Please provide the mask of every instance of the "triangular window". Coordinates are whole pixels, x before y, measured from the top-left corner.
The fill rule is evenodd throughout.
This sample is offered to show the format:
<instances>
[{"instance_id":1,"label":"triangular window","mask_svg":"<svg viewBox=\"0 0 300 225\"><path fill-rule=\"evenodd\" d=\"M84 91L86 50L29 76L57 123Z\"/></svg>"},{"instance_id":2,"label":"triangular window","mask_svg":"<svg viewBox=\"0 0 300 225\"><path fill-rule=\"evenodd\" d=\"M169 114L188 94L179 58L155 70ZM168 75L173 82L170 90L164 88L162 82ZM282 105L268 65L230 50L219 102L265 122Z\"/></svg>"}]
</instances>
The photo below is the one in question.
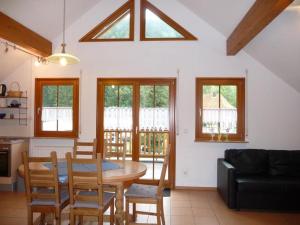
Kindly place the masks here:
<instances>
[{"instance_id":1,"label":"triangular window","mask_svg":"<svg viewBox=\"0 0 300 225\"><path fill-rule=\"evenodd\" d=\"M134 41L134 0L130 0L127 2L112 14L99 24L92 30L79 40L81 42L89 42L112 41Z\"/></svg>"},{"instance_id":2,"label":"triangular window","mask_svg":"<svg viewBox=\"0 0 300 225\"><path fill-rule=\"evenodd\" d=\"M146 0L141 0L141 36L141 40L197 40L197 38L161 11L153 5Z\"/></svg>"}]
</instances>

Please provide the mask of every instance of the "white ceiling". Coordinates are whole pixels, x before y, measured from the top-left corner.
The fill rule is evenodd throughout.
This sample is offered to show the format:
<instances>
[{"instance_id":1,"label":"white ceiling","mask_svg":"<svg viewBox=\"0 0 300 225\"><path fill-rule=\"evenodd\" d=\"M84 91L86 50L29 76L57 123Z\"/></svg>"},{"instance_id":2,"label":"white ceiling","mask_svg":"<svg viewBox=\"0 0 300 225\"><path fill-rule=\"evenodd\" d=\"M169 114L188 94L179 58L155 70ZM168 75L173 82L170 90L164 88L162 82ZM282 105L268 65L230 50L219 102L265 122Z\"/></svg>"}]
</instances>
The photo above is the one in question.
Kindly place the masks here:
<instances>
[{"instance_id":1,"label":"white ceiling","mask_svg":"<svg viewBox=\"0 0 300 225\"><path fill-rule=\"evenodd\" d=\"M63 0L0 0L0 11L11 17L46 38L52 40L58 36L62 31L63 7ZM91 8L101 0L66 0L66 27L67 27L83 14Z\"/></svg>"},{"instance_id":2,"label":"white ceiling","mask_svg":"<svg viewBox=\"0 0 300 225\"><path fill-rule=\"evenodd\" d=\"M51 41L61 34L62 30L63 8L63 0L0 0L0 11L11 17L22 24L41 35L45 38ZM30 58L28 55L19 51L11 51L7 54L4 53L4 48L3 44L0 48L0 83L9 74L26 60ZM100 1L101 0L66 0L66 27L67 27L83 14Z\"/></svg>"},{"instance_id":3,"label":"white ceiling","mask_svg":"<svg viewBox=\"0 0 300 225\"><path fill-rule=\"evenodd\" d=\"M286 10L265 29L249 44L244 49L247 53L264 65L279 77L300 92L300 77L298 74L300 70L300 47L299 43L300 37L300 0L295 0L294 6ZM58 36L62 30L62 0L0 0L0 10L51 41ZM226 37L228 37L255 1L255 0L178 0L185 6L220 32ZM102 0L67 0L67 7L66 26L68 26L88 10ZM22 53L16 54L16 57L10 56L3 57L3 51L0 51L0 79L14 69L16 65L26 58Z\"/></svg>"},{"instance_id":4,"label":"white ceiling","mask_svg":"<svg viewBox=\"0 0 300 225\"><path fill-rule=\"evenodd\" d=\"M259 34L244 49L247 53L264 65L276 75L300 92L300 47L299 43L300 37L300 0L296 0L290 7L281 14ZM256 0L224 0L178 0L192 11L227 37L229 36L255 1Z\"/></svg>"}]
</instances>

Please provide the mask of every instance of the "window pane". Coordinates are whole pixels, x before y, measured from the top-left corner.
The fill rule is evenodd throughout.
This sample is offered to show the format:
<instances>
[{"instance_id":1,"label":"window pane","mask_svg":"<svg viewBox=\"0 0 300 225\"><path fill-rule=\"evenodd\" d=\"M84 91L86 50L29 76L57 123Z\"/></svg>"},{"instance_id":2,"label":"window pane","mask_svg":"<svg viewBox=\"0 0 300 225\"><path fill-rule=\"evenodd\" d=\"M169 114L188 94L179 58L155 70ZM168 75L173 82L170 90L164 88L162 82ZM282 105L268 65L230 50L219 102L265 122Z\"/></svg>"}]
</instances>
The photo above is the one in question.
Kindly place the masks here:
<instances>
[{"instance_id":1,"label":"window pane","mask_svg":"<svg viewBox=\"0 0 300 225\"><path fill-rule=\"evenodd\" d=\"M132 128L133 124L132 119L132 107L133 89L133 85L106 85L105 88L105 98L104 117L104 138L105 143L126 143L126 159L132 159ZM112 151L116 150L118 149L112 146ZM112 159L117 159L113 157Z\"/></svg>"},{"instance_id":2,"label":"window pane","mask_svg":"<svg viewBox=\"0 0 300 225\"><path fill-rule=\"evenodd\" d=\"M169 86L155 86L155 107L162 108L168 108L169 106Z\"/></svg>"},{"instance_id":3,"label":"window pane","mask_svg":"<svg viewBox=\"0 0 300 225\"><path fill-rule=\"evenodd\" d=\"M141 179L159 179L160 177L162 166L163 159L161 158L165 155L165 151L169 142L169 86L165 85L140 85L140 102L139 125L139 151L140 161L147 165L147 173Z\"/></svg>"},{"instance_id":4,"label":"window pane","mask_svg":"<svg viewBox=\"0 0 300 225\"><path fill-rule=\"evenodd\" d=\"M169 130L169 86L155 86L155 101L154 116L155 120L154 121L154 125L155 129L160 130L165 130L163 131Z\"/></svg>"},{"instance_id":5,"label":"window pane","mask_svg":"<svg viewBox=\"0 0 300 225\"><path fill-rule=\"evenodd\" d=\"M94 39L124 39L129 38L130 34L130 12L128 11L117 19L107 26L94 37Z\"/></svg>"},{"instance_id":6,"label":"window pane","mask_svg":"<svg viewBox=\"0 0 300 225\"><path fill-rule=\"evenodd\" d=\"M73 129L73 86L71 85L63 85L58 87L58 100L57 115L58 131L72 131Z\"/></svg>"},{"instance_id":7,"label":"window pane","mask_svg":"<svg viewBox=\"0 0 300 225\"><path fill-rule=\"evenodd\" d=\"M132 105L132 86L119 86L119 98L120 98L119 102L119 106L122 107L131 107Z\"/></svg>"},{"instance_id":8,"label":"window pane","mask_svg":"<svg viewBox=\"0 0 300 225\"><path fill-rule=\"evenodd\" d=\"M220 131L221 133L225 133L236 134L237 132L237 86L233 85L226 85L220 87L221 97L220 101L221 99L220 122Z\"/></svg>"},{"instance_id":9,"label":"window pane","mask_svg":"<svg viewBox=\"0 0 300 225\"><path fill-rule=\"evenodd\" d=\"M109 86L105 86L105 107L117 107L118 105L118 87L115 86L115 85L111 85Z\"/></svg>"},{"instance_id":10,"label":"window pane","mask_svg":"<svg viewBox=\"0 0 300 225\"><path fill-rule=\"evenodd\" d=\"M106 85L105 88L105 100L104 123L104 128L107 130L123 130L132 131L132 103L133 91L132 86L122 85L123 86L113 85Z\"/></svg>"},{"instance_id":11,"label":"window pane","mask_svg":"<svg viewBox=\"0 0 300 225\"><path fill-rule=\"evenodd\" d=\"M42 106L42 130L45 131L57 131L57 103L57 92L58 86L50 85L48 86L43 86L43 91L42 89L43 98L42 96L43 101Z\"/></svg>"},{"instance_id":12,"label":"window pane","mask_svg":"<svg viewBox=\"0 0 300 225\"><path fill-rule=\"evenodd\" d=\"M146 26L145 28L146 32L145 37L148 38L183 38L183 36L173 28L166 23L156 15L152 12L150 10L146 9L145 19L146 21Z\"/></svg>"},{"instance_id":13,"label":"window pane","mask_svg":"<svg viewBox=\"0 0 300 225\"><path fill-rule=\"evenodd\" d=\"M219 113L219 86L215 85L204 85L203 88L203 118L202 125L203 123L202 129L202 133L218 133Z\"/></svg>"}]
</instances>

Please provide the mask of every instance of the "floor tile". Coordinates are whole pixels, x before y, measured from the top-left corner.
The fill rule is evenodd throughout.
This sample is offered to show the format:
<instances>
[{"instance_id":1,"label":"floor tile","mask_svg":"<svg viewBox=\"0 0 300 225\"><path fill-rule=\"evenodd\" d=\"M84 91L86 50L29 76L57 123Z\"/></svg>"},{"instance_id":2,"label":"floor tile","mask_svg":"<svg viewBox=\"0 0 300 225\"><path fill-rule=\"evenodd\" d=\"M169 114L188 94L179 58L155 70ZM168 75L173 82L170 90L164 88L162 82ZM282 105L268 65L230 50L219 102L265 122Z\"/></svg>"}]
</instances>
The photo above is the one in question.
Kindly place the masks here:
<instances>
[{"instance_id":1,"label":"floor tile","mask_svg":"<svg viewBox=\"0 0 300 225\"><path fill-rule=\"evenodd\" d=\"M178 208L171 208L171 215L184 216L191 216L193 215L192 210L192 208L180 207L176 207Z\"/></svg>"},{"instance_id":2,"label":"floor tile","mask_svg":"<svg viewBox=\"0 0 300 225\"><path fill-rule=\"evenodd\" d=\"M171 215L170 220L170 224L173 225L195 225L194 220L195 219L191 216L177 216L179 215L175 216Z\"/></svg>"},{"instance_id":3,"label":"floor tile","mask_svg":"<svg viewBox=\"0 0 300 225\"><path fill-rule=\"evenodd\" d=\"M272 212L250 211L243 210L239 211L228 209L222 199L216 191L185 191L171 191L171 197L164 198L164 208L166 225L300 225L300 213L284 213ZM26 224L27 217L26 200L25 194L6 192L0 192L0 225L21 225ZM156 222L156 217L145 215L138 215L137 222L143 223ZM138 204L137 209L142 210L147 212L152 211L156 211L155 205ZM84 225L94 225L98 224L96 217L84 217ZM69 213L69 209L68 208L63 211L62 218L63 218L62 225L68 225ZM38 218L39 214L34 214L34 219ZM107 225L110 223L105 223L103 224Z\"/></svg>"},{"instance_id":4,"label":"floor tile","mask_svg":"<svg viewBox=\"0 0 300 225\"><path fill-rule=\"evenodd\" d=\"M203 217L196 216L194 217L195 225L219 225L219 222L217 218L215 217Z\"/></svg>"}]
</instances>

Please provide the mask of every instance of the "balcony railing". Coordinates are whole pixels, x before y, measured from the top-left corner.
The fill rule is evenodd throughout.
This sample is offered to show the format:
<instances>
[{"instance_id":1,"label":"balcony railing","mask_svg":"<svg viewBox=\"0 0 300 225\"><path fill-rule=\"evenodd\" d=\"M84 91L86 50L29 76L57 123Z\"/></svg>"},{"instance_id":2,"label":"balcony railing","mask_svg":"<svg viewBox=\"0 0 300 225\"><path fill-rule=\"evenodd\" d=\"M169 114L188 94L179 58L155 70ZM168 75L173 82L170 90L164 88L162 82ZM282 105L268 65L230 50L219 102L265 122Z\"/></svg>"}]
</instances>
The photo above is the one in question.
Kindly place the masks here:
<instances>
[{"instance_id":1,"label":"balcony railing","mask_svg":"<svg viewBox=\"0 0 300 225\"><path fill-rule=\"evenodd\" d=\"M165 156L168 143L169 143L169 131L147 130L140 130L139 133L139 158L161 158ZM126 156L132 156L132 130L120 129L106 129L104 132L104 136L105 142L110 143L126 143Z\"/></svg>"}]
</instances>

